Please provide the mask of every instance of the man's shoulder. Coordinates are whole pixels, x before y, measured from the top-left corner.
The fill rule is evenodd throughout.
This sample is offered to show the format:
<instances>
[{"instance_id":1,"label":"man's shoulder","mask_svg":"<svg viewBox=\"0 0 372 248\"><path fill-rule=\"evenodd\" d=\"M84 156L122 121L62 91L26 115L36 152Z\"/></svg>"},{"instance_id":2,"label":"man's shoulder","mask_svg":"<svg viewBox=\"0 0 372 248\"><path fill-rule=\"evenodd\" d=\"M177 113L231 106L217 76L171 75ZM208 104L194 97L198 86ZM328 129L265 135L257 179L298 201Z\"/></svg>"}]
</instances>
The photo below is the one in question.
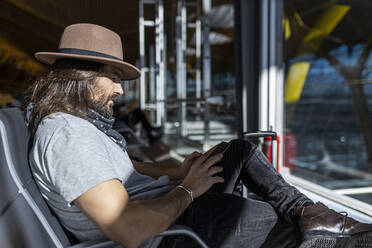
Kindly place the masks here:
<instances>
[{"instance_id":1,"label":"man's shoulder","mask_svg":"<svg viewBox=\"0 0 372 248\"><path fill-rule=\"evenodd\" d=\"M66 113L61 112L57 112L49 115L43 118L39 125L39 128L69 128L67 129L74 128L92 128L93 126L90 122L85 119Z\"/></svg>"},{"instance_id":2,"label":"man's shoulder","mask_svg":"<svg viewBox=\"0 0 372 248\"><path fill-rule=\"evenodd\" d=\"M88 121L84 119L67 113L58 112L49 115L43 118L39 125L36 133L36 137L49 137L57 135L76 135L85 133L90 132L96 132L96 128Z\"/></svg>"}]
</instances>

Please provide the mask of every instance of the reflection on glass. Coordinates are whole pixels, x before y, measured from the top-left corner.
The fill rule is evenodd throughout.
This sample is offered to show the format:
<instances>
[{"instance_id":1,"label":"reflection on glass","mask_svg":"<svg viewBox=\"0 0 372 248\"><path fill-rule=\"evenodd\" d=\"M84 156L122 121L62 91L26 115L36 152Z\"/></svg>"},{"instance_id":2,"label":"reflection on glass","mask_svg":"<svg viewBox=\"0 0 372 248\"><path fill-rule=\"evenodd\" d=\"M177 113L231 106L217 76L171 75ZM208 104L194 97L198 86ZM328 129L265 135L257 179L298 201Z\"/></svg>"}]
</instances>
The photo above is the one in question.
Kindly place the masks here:
<instances>
[{"instance_id":1,"label":"reflection on glass","mask_svg":"<svg viewBox=\"0 0 372 248\"><path fill-rule=\"evenodd\" d=\"M372 58L371 54L372 42L371 18L372 2L346 1L318 1L286 0L283 24L285 37L285 43L284 54L286 66L285 105L286 114L285 123L285 166L289 167L292 174L366 202L372 203L372 190L368 191L368 187L372 186L372 84Z\"/></svg>"},{"instance_id":2,"label":"reflection on glass","mask_svg":"<svg viewBox=\"0 0 372 248\"><path fill-rule=\"evenodd\" d=\"M168 71L166 95L167 101L167 118L168 133L173 135L177 147L182 147L176 151L183 154L182 150L192 144L192 149L202 151L222 141L227 141L237 137L236 103L234 61L234 12L233 1L227 0L220 3L214 3L203 23L201 30L202 37L209 37L208 42L203 38L201 43L197 42L198 33L196 28L188 28L185 35L187 38L185 42L186 50L182 52L172 48L177 48L177 37L169 36L168 43ZM189 22L195 22L196 15L195 8L189 8L187 13ZM174 23L178 29L181 26ZM206 22L209 25L207 29Z\"/></svg>"}]
</instances>

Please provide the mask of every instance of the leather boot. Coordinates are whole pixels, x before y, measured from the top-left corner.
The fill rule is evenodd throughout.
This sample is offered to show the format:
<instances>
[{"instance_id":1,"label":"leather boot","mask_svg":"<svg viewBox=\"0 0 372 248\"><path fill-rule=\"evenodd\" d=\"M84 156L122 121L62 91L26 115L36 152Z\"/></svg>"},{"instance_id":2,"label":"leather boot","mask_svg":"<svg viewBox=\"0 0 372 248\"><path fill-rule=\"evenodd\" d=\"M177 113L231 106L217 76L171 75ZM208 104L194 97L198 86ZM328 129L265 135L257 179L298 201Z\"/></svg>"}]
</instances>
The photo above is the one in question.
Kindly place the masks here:
<instances>
[{"instance_id":1,"label":"leather boot","mask_svg":"<svg viewBox=\"0 0 372 248\"><path fill-rule=\"evenodd\" d=\"M347 216L347 213L338 213L330 209L323 204L319 202L309 206L299 206L293 209L293 213L303 234L303 239L316 241L320 244L324 241L329 245L324 247L355 247L372 248L372 224L361 223ZM333 242L335 246L330 245ZM317 246L308 246L312 248ZM322 245L318 247L323 247Z\"/></svg>"}]
</instances>

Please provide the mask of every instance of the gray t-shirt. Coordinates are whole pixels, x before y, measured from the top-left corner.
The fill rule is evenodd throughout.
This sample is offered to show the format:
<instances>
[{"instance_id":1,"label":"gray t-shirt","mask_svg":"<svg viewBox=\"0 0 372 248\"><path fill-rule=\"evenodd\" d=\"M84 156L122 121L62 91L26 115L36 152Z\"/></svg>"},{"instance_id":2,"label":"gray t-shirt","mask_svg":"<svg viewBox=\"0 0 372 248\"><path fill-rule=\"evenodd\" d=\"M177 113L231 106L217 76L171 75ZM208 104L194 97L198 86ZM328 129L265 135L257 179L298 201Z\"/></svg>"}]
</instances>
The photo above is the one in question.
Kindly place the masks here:
<instances>
[{"instance_id":1,"label":"gray t-shirt","mask_svg":"<svg viewBox=\"0 0 372 248\"><path fill-rule=\"evenodd\" d=\"M78 197L93 187L111 179L119 179L123 184L132 200L154 198L167 192L175 186L176 182L171 181L167 176L163 176L156 180L148 176L138 173L134 168L129 156L110 138L86 120L66 113L55 113L43 118L35 134L33 147L30 154L31 168L35 179L43 196L54 211L63 225L81 241L106 239L104 235L96 225L87 218L73 202Z\"/></svg>"}]
</instances>

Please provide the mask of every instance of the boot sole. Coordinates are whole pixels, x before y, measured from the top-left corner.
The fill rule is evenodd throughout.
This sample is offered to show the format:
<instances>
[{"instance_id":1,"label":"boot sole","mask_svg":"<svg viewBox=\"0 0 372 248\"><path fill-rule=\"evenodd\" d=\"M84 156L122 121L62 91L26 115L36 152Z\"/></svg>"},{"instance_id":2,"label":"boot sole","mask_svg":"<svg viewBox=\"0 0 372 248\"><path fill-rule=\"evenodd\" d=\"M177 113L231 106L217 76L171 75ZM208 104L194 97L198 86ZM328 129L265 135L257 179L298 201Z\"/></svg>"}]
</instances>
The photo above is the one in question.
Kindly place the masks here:
<instances>
[{"instance_id":1,"label":"boot sole","mask_svg":"<svg viewBox=\"0 0 372 248\"><path fill-rule=\"evenodd\" d=\"M314 238L303 241L299 248L346 248L345 246L347 242L347 238L343 238L325 237L321 237L317 238Z\"/></svg>"},{"instance_id":2,"label":"boot sole","mask_svg":"<svg viewBox=\"0 0 372 248\"><path fill-rule=\"evenodd\" d=\"M309 234L306 235L303 242L299 248L372 248L372 232L366 232L364 233L359 233L354 235L344 236L342 237L338 235L325 235L323 232L323 235L319 234L314 235L313 232L311 239Z\"/></svg>"},{"instance_id":3,"label":"boot sole","mask_svg":"<svg viewBox=\"0 0 372 248\"><path fill-rule=\"evenodd\" d=\"M371 232L367 232L365 233L357 234L352 236L348 241L346 248L372 248L372 234Z\"/></svg>"}]
</instances>

